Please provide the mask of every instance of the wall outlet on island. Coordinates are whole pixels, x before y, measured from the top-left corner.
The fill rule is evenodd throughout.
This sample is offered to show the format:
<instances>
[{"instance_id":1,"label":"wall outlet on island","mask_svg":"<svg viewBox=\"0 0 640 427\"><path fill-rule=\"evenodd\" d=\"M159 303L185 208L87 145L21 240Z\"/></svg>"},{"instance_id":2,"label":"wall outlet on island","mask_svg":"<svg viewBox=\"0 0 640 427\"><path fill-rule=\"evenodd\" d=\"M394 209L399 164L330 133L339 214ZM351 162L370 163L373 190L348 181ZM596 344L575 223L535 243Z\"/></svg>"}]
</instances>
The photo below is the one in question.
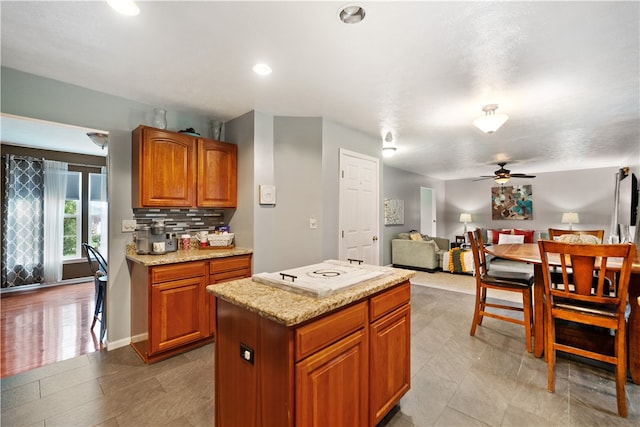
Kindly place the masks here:
<instances>
[{"instance_id":1,"label":"wall outlet on island","mask_svg":"<svg viewBox=\"0 0 640 427\"><path fill-rule=\"evenodd\" d=\"M130 232L134 232L136 228L136 220L134 219L132 220L122 220L122 231L123 233Z\"/></svg>"}]
</instances>

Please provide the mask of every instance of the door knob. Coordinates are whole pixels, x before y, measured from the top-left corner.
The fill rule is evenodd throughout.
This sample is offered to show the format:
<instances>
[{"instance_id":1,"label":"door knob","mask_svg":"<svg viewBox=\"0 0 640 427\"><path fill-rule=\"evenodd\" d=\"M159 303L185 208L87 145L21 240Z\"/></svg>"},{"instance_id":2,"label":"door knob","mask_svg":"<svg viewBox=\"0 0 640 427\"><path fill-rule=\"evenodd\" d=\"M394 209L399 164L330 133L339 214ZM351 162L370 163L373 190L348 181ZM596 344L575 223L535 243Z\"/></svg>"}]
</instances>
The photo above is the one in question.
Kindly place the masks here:
<instances>
[{"instance_id":1,"label":"door knob","mask_svg":"<svg viewBox=\"0 0 640 427\"><path fill-rule=\"evenodd\" d=\"M373 241L377 241L378 239L378 237L374 235L372 239Z\"/></svg>"}]
</instances>

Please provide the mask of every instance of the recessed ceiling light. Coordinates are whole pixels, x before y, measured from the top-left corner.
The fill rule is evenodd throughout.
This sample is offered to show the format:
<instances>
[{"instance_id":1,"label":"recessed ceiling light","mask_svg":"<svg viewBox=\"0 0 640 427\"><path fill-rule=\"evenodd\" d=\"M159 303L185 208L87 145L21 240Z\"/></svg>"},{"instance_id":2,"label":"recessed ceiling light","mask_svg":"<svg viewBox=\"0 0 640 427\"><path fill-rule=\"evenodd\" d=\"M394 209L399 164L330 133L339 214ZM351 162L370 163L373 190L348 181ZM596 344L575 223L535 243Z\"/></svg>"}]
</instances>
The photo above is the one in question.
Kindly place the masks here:
<instances>
[{"instance_id":1,"label":"recessed ceiling light","mask_svg":"<svg viewBox=\"0 0 640 427\"><path fill-rule=\"evenodd\" d=\"M107 2L113 9L122 14L129 16L135 16L139 15L140 11L139 7L135 3L133 0L107 0Z\"/></svg>"},{"instance_id":2,"label":"recessed ceiling light","mask_svg":"<svg viewBox=\"0 0 640 427\"><path fill-rule=\"evenodd\" d=\"M348 24L359 23L364 19L365 15L365 10L361 6L355 5L346 5L339 9L338 15L340 20L344 23Z\"/></svg>"},{"instance_id":3,"label":"recessed ceiling light","mask_svg":"<svg viewBox=\"0 0 640 427\"><path fill-rule=\"evenodd\" d=\"M263 75L268 75L272 73L272 70L270 66L266 64L262 63L258 63L253 66L253 70L256 74Z\"/></svg>"}]
</instances>

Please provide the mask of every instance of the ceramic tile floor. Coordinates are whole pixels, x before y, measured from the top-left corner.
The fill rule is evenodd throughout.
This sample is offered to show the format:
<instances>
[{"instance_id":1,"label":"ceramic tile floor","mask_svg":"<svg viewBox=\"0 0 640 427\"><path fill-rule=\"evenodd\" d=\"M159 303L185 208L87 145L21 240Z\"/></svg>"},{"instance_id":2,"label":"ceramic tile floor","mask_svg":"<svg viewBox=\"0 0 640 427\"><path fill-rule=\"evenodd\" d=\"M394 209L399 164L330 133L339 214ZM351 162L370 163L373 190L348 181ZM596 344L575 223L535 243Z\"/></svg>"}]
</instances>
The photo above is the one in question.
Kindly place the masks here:
<instances>
[{"instance_id":1,"label":"ceramic tile floor","mask_svg":"<svg viewBox=\"0 0 640 427\"><path fill-rule=\"evenodd\" d=\"M557 367L556 394L546 392L546 364L525 351L522 327L487 318L474 337L468 335L473 296L414 285L412 291L412 388L401 401L400 409L385 425L389 427L425 426L640 426L640 386L627 383L629 418L617 417L613 374L607 371L560 358ZM2 427L91 425L112 426L213 426L213 349L213 344L146 367L128 346L108 352L89 354L2 379L2 404L1 423Z\"/></svg>"}]
</instances>

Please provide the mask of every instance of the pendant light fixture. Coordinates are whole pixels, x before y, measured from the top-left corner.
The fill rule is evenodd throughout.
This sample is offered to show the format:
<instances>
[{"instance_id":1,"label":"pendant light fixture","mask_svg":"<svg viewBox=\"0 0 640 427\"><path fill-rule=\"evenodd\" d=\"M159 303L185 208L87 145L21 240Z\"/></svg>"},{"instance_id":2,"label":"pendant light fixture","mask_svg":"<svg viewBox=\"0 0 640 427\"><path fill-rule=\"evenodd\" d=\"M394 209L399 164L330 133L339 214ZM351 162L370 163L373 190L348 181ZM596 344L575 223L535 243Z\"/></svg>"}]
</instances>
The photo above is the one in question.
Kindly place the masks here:
<instances>
[{"instance_id":1,"label":"pendant light fixture","mask_svg":"<svg viewBox=\"0 0 640 427\"><path fill-rule=\"evenodd\" d=\"M140 11L139 7L135 3L133 0L107 0L107 3L115 10L120 13L124 15L131 16L135 16L139 15Z\"/></svg>"},{"instance_id":2,"label":"pendant light fixture","mask_svg":"<svg viewBox=\"0 0 640 427\"><path fill-rule=\"evenodd\" d=\"M506 114L496 114L495 110L498 108L498 104L490 104L483 106L482 110L485 112L485 115L475 120L474 120L473 124L482 131L488 134L493 133L499 129L509 118Z\"/></svg>"},{"instance_id":3,"label":"pendant light fixture","mask_svg":"<svg viewBox=\"0 0 640 427\"><path fill-rule=\"evenodd\" d=\"M392 132L387 132L387 133L383 141L383 147L382 149L383 157L390 157L394 155L397 149L394 142L393 141L393 137L391 133Z\"/></svg>"},{"instance_id":4,"label":"pendant light fixture","mask_svg":"<svg viewBox=\"0 0 640 427\"><path fill-rule=\"evenodd\" d=\"M108 134L99 132L88 132L87 135L93 143L97 145L99 147L104 150L104 149L108 144Z\"/></svg>"},{"instance_id":5,"label":"pendant light fixture","mask_svg":"<svg viewBox=\"0 0 640 427\"><path fill-rule=\"evenodd\" d=\"M351 24L360 23L364 19L365 15L365 11L363 7L356 5L351 4L341 7L338 12L338 17L340 21L346 24Z\"/></svg>"}]
</instances>

